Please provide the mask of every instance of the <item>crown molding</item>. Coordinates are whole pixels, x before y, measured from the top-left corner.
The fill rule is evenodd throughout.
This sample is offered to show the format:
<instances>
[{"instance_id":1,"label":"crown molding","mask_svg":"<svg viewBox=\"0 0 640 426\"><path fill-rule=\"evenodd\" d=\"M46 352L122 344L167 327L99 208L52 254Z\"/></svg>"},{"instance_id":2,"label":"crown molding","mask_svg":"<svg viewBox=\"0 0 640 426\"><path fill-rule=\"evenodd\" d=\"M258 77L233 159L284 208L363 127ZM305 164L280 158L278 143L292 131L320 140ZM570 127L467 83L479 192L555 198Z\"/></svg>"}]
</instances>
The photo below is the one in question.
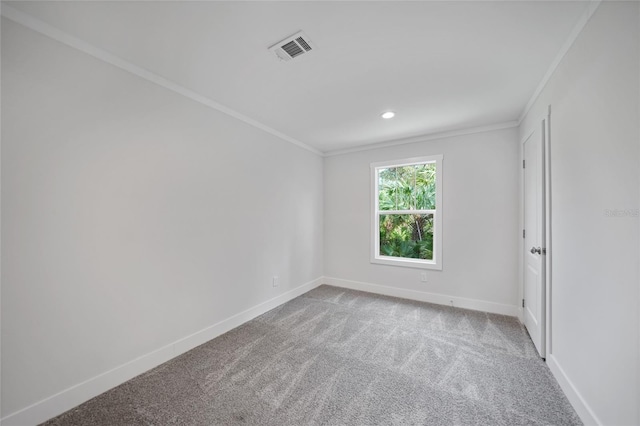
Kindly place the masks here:
<instances>
[{"instance_id":1,"label":"crown molding","mask_svg":"<svg viewBox=\"0 0 640 426\"><path fill-rule=\"evenodd\" d=\"M67 33L32 16L3 3L1 10L1 16L68 46L183 96L238 120L317 155L327 157L374 149L407 144L508 128L519 126L538 98L561 62L593 14L601 4L602 0L590 0L586 9L558 53L517 120L490 125L435 133L429 133L413 137L393 140L350 148L331 150L324 152L264 124L226 106L170 80L136 65Z\"/></svg>"},{"instance_id":2,"label":"crown molding","mask_svg":"<svg viewBox=\"0 0 640 426\"><path fill-rule=\"evenodd\" d=\"M594 13L601 4L602 0L590 0L585 11L572 30L567 39L564 43L531 97L525 106L518 120L518 125L522 122L548 83L550 79L576 40L579 35Z\"/></svg>"},{"instance_id":3,"label":"crown molding","mask_svg":"<svg viewBox=\"0 0 640 426\"><path fill-rule=\"evenodd\" d=\"M114 66L167 89L243 122L283 140L322 157L322 152L300 141L230 108L196 92L188 89L181 85L123 59L67 33L32 16L2 3L1 15L6 18L52 39Z\"/></svg>"},{"instance_id":4,"label":"crown molding","mask_svg":"<svg viewBox=\"0 0 640 426\"><path fill-rule=\"evenodd\" d=\"M416 143L465 135L480 133L517 127L519 124L516 120L488 125L449 131L435 133L425 134L408 138L398 139L372 144L363 145L358 147L343 149L333 150L325 152L324 156L327 157L347 154L357 152L383 148L394 146Z\"/></svg>"}]
</instances>

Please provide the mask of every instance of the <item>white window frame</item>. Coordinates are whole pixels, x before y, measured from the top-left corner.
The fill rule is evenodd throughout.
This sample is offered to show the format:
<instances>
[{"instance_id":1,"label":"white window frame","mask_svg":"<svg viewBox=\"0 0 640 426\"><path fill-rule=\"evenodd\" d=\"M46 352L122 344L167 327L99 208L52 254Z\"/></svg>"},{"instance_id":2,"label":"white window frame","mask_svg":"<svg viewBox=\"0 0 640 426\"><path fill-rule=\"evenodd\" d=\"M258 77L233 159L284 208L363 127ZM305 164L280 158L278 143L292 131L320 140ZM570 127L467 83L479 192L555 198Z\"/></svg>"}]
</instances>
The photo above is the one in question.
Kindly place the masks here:
<instances>
[{"instance_id":1,"label":"white window frame","mask_svg":"<svg viewBox=\"0 0 640 426\"><path fill-rule=\"evenodd\" d=\"M372 218L371 225L372 238L371 253L371 263L398 266L427 269L442 270L442 234L443 212L442 194L443 188L442 171L443 155L438 155L427 156L381 162L371 163ZM428 163L436 163L436 210L406 210L394 211L387 210L379 211L378 174L380 169L415 165ZM433 214L434 225L433 260L406 258L380 255L380 247L379 219L381 214L405 214L410 212L416 214Z\"/></svg>"}]
</instances>

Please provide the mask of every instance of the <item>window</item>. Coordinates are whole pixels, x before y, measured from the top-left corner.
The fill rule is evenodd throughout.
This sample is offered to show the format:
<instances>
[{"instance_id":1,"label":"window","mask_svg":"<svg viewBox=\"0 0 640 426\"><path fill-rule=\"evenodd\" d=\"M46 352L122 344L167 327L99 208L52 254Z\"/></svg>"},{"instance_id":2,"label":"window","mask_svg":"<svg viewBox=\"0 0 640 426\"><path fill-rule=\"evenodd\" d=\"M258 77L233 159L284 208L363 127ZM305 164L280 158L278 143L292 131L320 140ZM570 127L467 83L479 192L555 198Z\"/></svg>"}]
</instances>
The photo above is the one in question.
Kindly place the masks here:
<instances>
[{"instance_id":1,"label":"window","mask_svg":"<svg viewBox=\"0 0 640 426\"><path fill-rule=\"evenodd\" d=\"M442 270L442 155L371 164L373 196L372 241L371 262L384 264Z\"/></svg>"}]
</instances>

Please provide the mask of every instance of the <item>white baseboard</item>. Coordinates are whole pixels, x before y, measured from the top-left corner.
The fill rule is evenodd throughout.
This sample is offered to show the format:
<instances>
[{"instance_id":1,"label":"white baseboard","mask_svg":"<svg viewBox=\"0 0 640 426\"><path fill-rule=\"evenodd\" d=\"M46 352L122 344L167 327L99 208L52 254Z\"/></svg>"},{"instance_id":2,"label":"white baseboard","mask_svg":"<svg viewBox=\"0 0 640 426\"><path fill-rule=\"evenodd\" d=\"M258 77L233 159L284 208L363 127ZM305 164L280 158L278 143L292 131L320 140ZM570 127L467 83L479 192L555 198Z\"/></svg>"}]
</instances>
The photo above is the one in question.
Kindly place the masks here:
<instances>
[{"instance_id":1,"label":"white baseboard","mask_svg":"<svg viewBox=\"0 0 640 426\"><path fill-rule=\"evenodd\" d=\"M426 292L355 281L341 279L329 277L324 277L324 283L329 285L395 297L450 306L452 301L454 307L518 317L518 307L514 305L509 305L486 301Z\"/></svg>"},{"instance_id":2,"label":"white baseboard","mask_svg":"<svg viewBox=\"0 0 640 426\"><path fill-rule=\"evenodd\" d=\"M550 353L546 359L549 368L559 384L564 393L582 421L586 425L602 425L602 423L597 417L583 398L558 362L556 357Z\"/></svg>"},{"instance_id":3,"label":"white baseboard","mask_svg":"<svg viewBox=\"0 0 640 426\"><path fill-rule=\"evenodd\" d=\"M323 278L318 278L210 326L149 353L69 388L23 409L8 415L0 420L0 426L15 426L35 425L43 422L83 403L96 396L179 355L231 330L256 317L317 287L323 283Z\"/></svg>"}]
</instances>

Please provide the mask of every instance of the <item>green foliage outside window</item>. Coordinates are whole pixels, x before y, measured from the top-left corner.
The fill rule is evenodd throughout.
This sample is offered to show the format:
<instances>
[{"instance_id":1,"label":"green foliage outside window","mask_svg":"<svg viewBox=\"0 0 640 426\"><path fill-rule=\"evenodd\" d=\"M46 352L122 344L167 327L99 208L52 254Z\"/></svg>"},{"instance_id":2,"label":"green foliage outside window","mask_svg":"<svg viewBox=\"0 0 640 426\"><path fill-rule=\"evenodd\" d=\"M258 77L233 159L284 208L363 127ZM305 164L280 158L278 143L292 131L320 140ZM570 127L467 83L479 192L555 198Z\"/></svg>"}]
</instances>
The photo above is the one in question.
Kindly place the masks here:
<instances>
[{"instance_id":1,"label":"green foliage outside window","mask_svg":"<svg viewBox=\"0 0 640 426\"><path fill-rule=\"evenodd\" d=\"M382 169L378 173L378 187L380 247L380 255L398 257L433 260L433 250L434 216L433 212L424 212L424 210L436 210L436 165L432 163L414 165ZM392 213L384 213L384 211L392 211Z\"/></svg>"}]
</instances>

